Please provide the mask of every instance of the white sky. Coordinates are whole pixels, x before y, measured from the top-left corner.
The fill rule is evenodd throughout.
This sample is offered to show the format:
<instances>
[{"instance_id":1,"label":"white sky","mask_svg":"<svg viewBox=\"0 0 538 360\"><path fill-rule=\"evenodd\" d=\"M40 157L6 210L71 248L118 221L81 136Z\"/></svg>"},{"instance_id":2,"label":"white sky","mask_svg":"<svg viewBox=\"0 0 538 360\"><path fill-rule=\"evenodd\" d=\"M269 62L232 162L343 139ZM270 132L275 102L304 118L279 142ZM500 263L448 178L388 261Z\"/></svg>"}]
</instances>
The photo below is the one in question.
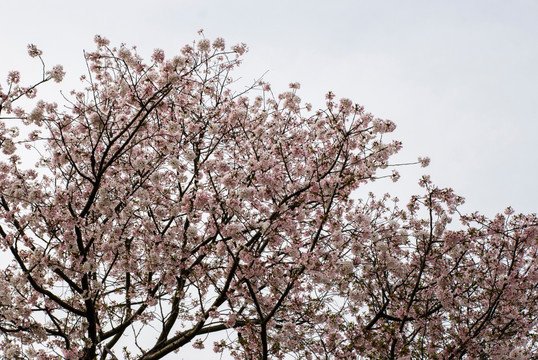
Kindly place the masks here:
<instances>
[{"instance_id":1,"label":"white sky","mask_svg":"<svg viewBox=\"0 0 538 360\"><path fill-rule=\"evenodd\" d=\"M428 173L439 186L449 186L468 200L463 211L479 211L492 215L511 204L517 212L538 212L538 193L535 189L538 172L538 152L534 145L538 130L538 0L465 0L351 1L233 0L121 1L83 1L1 0L0 76L4 77L9 70L22 69L23 82L32 80L25 74L39 75L39 64L26 55L26 44L35 42L42 51L49 67L61 62L68 72L67 90L76 85L76 79L85 72L82 49L93 49L93 36L101 33L117 45L122 42L138 46L141 53L149 56L154 48L163 48L168 55L174 55L186 43L198 38L197 31L203 27L206 38L224 37L228 44L246 42L250 49L240 73L245 80L251 80L269 71L265 77L277 91L285 90L289 82L298 81L302 85L300 95L305 101L322 105L325 92L330 90L363 105L376 116L393 120L398 126L394 136L404 142L404 148L395 162L415 161L418 156L429 156L433 161L426 170L418 167L402 169L402 180L395 187L389 180L375 186L376 191L396 191L405 201L406 195L420 191L415 184L421 174Z\"/></svg>"}]
</instances>

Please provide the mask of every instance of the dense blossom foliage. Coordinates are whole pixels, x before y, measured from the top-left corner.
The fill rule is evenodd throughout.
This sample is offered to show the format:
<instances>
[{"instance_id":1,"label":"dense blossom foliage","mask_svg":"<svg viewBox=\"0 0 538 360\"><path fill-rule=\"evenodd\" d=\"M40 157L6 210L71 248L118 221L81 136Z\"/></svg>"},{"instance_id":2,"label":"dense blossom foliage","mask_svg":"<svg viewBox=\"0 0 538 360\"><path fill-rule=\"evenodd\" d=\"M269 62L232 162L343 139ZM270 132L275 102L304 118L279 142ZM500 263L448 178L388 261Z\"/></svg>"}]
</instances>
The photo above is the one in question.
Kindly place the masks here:
<instances>
[{"instance_id":1,"label":"dense blossom foliage","mask_svg":"<svg viewBox=\"0 0 538 360\"><path fill-rule=\"evenodd\" d=\"M178 56L168 58L158 49L146 64L133 47L112 47L107 39L96 36L97 50L86 54L89 72L83 79L85 90L72 92L66 108L39 100L29 111L16 106L21 98L35 98L37 85L50 80L61 81L64 75L61 65L43 73L43 79L31 87L22 87L19 72L9 72L6 85L0 89L0 141L3 159L0 163L0 246L4 253L0 281L0 357L11 359L159 359L189 344L229 353L237 359L526 359L537 356L536 332L538 311L537 216L515 215L510 209L490 220L478 214L460 215L456 208L464 201L449 189L439 189L425 176L420 183L425 191L402 207L390 195L353 200L352 191L379 176L398 177L396 172L387 175L388 158L402 146L397 141L385 142L382 135L396 128L392 122L375 118L360 106L327 93L325 110L314 111L298 97L298 83L278 96L261 80L242 92L234 89L230 74L246 50L244 43L227 49L223 39L201 40L183 48ZM28 54L41 60L42 52L31 44ZM209 333L222 334L219 341L209 343ZM461 224L448 226L454 217ZM427 166L429 158L418 160Z\"/></svg>"}]
</instances>

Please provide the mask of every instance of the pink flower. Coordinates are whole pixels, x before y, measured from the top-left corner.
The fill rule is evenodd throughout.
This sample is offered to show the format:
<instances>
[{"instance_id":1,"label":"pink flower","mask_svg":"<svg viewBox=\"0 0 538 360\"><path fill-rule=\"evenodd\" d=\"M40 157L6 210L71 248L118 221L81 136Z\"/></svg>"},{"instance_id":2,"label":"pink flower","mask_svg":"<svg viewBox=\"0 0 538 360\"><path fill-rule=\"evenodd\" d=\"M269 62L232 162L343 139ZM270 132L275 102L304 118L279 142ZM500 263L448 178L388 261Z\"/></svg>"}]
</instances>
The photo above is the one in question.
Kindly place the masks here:
<instances>
[{"instance_id":1,"label":"pink flower","mask_svg":"<svg viewBox=\"0 0 538 360\"><path fill-rule=\"evenodd\" d=\"M101 47L109 45L110 41L104 37L103 37L99 35L95 35L94 40L94 42L99 46L97 47Z\"/></svg>"},{"instance_id":2,"label":"pink flower","mask_svg":"<svg viewBox=\"0 0 538 360\"><path fill-rule=\"evenodd\" d=\"M399 172L395 170L392 171L391 179L393 182L397 182L399 180L400 176Z\"/></svg>"},{"instance_id":3,"label":"pink flower","mask_svg":"<svg viewBox=\"0 0 538 360\"><path fill-rule=\"evenodd\" d=\"M300 83L296 82L292 82L294 83L290 83L289 86L290 89L300 89Z\"/></svg>"},{"instance_id":4,"label":"pink flower","mask_svg":"<svg viewBox=\"0 0 538 360\"><path fill-rule=\"evenodd\" d=\"M27 46L28 50L28 54L32 57L37 57L42 55L42 51L37 48L34 44L30 44Z\"/></svg>"},{"instance_id":5,"label":"pink flower","mask_svg":"<svg viewBox=\"0 0 538 360\"><path fill-rule=\"evenodd\" d=\"M161 49L155 49L152 56L152 60L157 63L161 63L163 62L165 58L165 54L163 50Z\"/></svg>"},{"instance_id":6,"label":"pink flower","mask_svg":"<svg viewBox=\"0 0 538 360\"><path fill-rule=\"evenodd\" d=\"M12 71L8 73L7 82L10 83L16 84L19 83L20 79L20 75L19 71Z\"/></svg>"},{"instance_id":7,"label":"pink flower","mask_svg":"<svg viewBox=\"0 0 538 360\"><path fill-rule=\"evenodd\" d=\"M373 122L373 128L374 132L379 133L386 133L391 132L395 130L396 126L393 121L379 119L375 118Z\"/></svg>"},{"instance_id":8,"label":"pink flower","mask_svg":"<svg viewBox=\"0 0 538 360\"><path fill-rule=\"evenodd\" d=\"M4 154L11 155L16 151L16 147L12 140L8 138L9 139L5 139L2 144L2 150Z\"/></svg>"},{"instance_id":9,"label":"pink flower","mask_svg":"<svg viewBox=\"0 0 538 360\"><path fill-rule=\"evenodd\" d=\"M240 43L242 44L239 44L232 46L232 50L238 54L241 55L243 55L248 49L245 43Z\"/></svg>"},{"instance_id":10,"label":"pink flower","mask_svg":"<svg viewBox=\"0 0 538 360\"><path fill-rule=\"evenodd\" d=\"M210 48L210 41L207 39L203 39L198 42L198 49L202 52L208 52Z\"/></svg>"},{"instance_id":11,"label":"pink flower","mask_svg":"<svg viewBox=\"0 0 538 360\"><path fill-rule=\"evenodd\" d=\"M419 156L418 161L421 165L421 167L426 167L428 166L430 162L430 158L428 157L420 157Z\"/></svg>"},{"instance_id":12,"label":"pink flower","mask_svg":"<svg viewBox=\"0 0 538 360\"><path fill-rule=\"evenodd\" d=\"M214 49L222 51L225 49L225 41L224 39L219 37L214 40L213 45L212 45Z\"/></svg>"},{"instance_id":13,"label":"pink flower","mask_svg":"<svg viewBox=\"0 0 538 360\"><path fill-rule=\"evenodd\" d=\"M52 70L47 72L47 73L54 81L58 83L62 81L65 75L65 73L63 70L63 66L61 65L55 65Z\"/></svg>"}]
</instances>

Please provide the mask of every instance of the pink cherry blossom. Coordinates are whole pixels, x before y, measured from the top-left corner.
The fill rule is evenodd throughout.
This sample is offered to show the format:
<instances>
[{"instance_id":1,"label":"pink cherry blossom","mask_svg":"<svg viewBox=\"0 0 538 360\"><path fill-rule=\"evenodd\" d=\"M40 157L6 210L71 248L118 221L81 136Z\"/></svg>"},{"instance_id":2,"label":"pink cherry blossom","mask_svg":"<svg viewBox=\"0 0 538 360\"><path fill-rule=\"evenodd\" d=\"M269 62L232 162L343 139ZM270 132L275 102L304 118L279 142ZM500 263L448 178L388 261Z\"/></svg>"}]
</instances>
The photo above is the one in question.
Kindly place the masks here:
<instances>
[{"instance_id":1,"label":"pink cherry blossom","mask_svg":"<svg viewBox=\"0 0 538 360\"><path fill-rule=\"evenodd\" d=\"M29 44L28 47L28 54L32 57L37 57L42 55L42 51L37 48L36 45L32 44Z\"/></svg>"},{"instance_id":2,"label":"pink cherry blossom","mask_svg":"<svg viewBox=\"0 0 538 360\"><path fill-rule=\"evenodd\" d=\"M393 121L378 119L352 100L327 93L325 109L314 110L300 98L298 82L281 94L273 94L269 84L258 81L241 94L233 90L233 73L247 49L245 43L226 49L224 39L208 40L203 39L179 50L180 54L169 59L157 48L148 63L133 48L112 46L105 37L95 36L97 50L85 53L90 74L81 77L82 85L62 104L19 99L36 97L36 88L50 81L62 81L64 68L56 65L34 84L22 87L19 72L10 72L0 94L0 245L6 258L0 279L0 357L8 359L159 359L188 346L228 354L237 359L471 359L534 358L538 350L536 339L538 316L538 218L517 213L510 208L490 219L478 213L463 215L457 210L464 200L449 188L437 188L427 175L420 179L421 192L404 205L388 194L355 199L354 191L375 179L400 177L389 160L402 147L399 141L385 141L383 135L396 129ZM43 53L31 44L29 54L39 58ZM428 157L411 164L427 166ZM210 343L208 333L221 338Z\"/></svg>"},{"instance_id":3,"label":"pink cherry blossom","mask_svg":"<svg viewBox=\"0 0 538 360\"><path fill-rule=\"evenodd\" d=\"M47 72L54 81L58 83L62 81L64 76L65 76L65 71L64 73L63 68L61 65L57 65L53 67L51 71Z\"/></svg>"}]
</instances>

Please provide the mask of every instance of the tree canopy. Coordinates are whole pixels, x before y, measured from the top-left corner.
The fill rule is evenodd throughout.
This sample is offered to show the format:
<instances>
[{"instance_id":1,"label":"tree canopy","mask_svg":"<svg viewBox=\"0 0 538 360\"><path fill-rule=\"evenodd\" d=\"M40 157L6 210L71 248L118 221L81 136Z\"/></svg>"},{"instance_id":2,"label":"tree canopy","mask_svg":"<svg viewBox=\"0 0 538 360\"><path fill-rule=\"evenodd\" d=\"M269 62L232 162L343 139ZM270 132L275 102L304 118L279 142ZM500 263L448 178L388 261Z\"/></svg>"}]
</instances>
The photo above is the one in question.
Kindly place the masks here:
<instances>
[{"instance_id":1,"label":"tree canopy","mask_svg":"<svg viewBox=\"0 0 538 360\"><path fill-rule=\"evenodd\" d=\"M96 35L97 50L85 54L89 72L81 78L84 87L66 96L63 106L36 99L37 87L51 80L60 82L65 74L61 65L45 70L41 80L29 86L22 86L19 72L11 71L0 95L0 244L5 260L0 279L0 355L7 359L159 359L188 345L229 353L236 359L296 358L301 359L522 359L535 358L538 305L538 223L536 215L517 215L509 208L491 220L478 213L463 215L456 209L464 200L450 189L437 188L426 175L419 181L424 191L402 206L390 194L354 199L353 191L379 177L399 178L397 172L386 173L390 157L401 148L400 142L383 140L383 134L395 130L395 123L375 117L350 100L327 93L325 109L315 110L299 98L299 84L291 83L289 91L275 95L268 83L259 80L243 91L234 89L232 75L246 50L244 43L227 48L222 38L211 41L203 37L170 59L158 48L146 63L133 47L112 47L107 39ZM30 44L29 54L42 60L42 51ZM37 102L31 107L18 105L25 97ZM216 334L221 340L209 342L207 334ZM426 166L429 158L417 161Z\"/></svg>"}]
</instances>

